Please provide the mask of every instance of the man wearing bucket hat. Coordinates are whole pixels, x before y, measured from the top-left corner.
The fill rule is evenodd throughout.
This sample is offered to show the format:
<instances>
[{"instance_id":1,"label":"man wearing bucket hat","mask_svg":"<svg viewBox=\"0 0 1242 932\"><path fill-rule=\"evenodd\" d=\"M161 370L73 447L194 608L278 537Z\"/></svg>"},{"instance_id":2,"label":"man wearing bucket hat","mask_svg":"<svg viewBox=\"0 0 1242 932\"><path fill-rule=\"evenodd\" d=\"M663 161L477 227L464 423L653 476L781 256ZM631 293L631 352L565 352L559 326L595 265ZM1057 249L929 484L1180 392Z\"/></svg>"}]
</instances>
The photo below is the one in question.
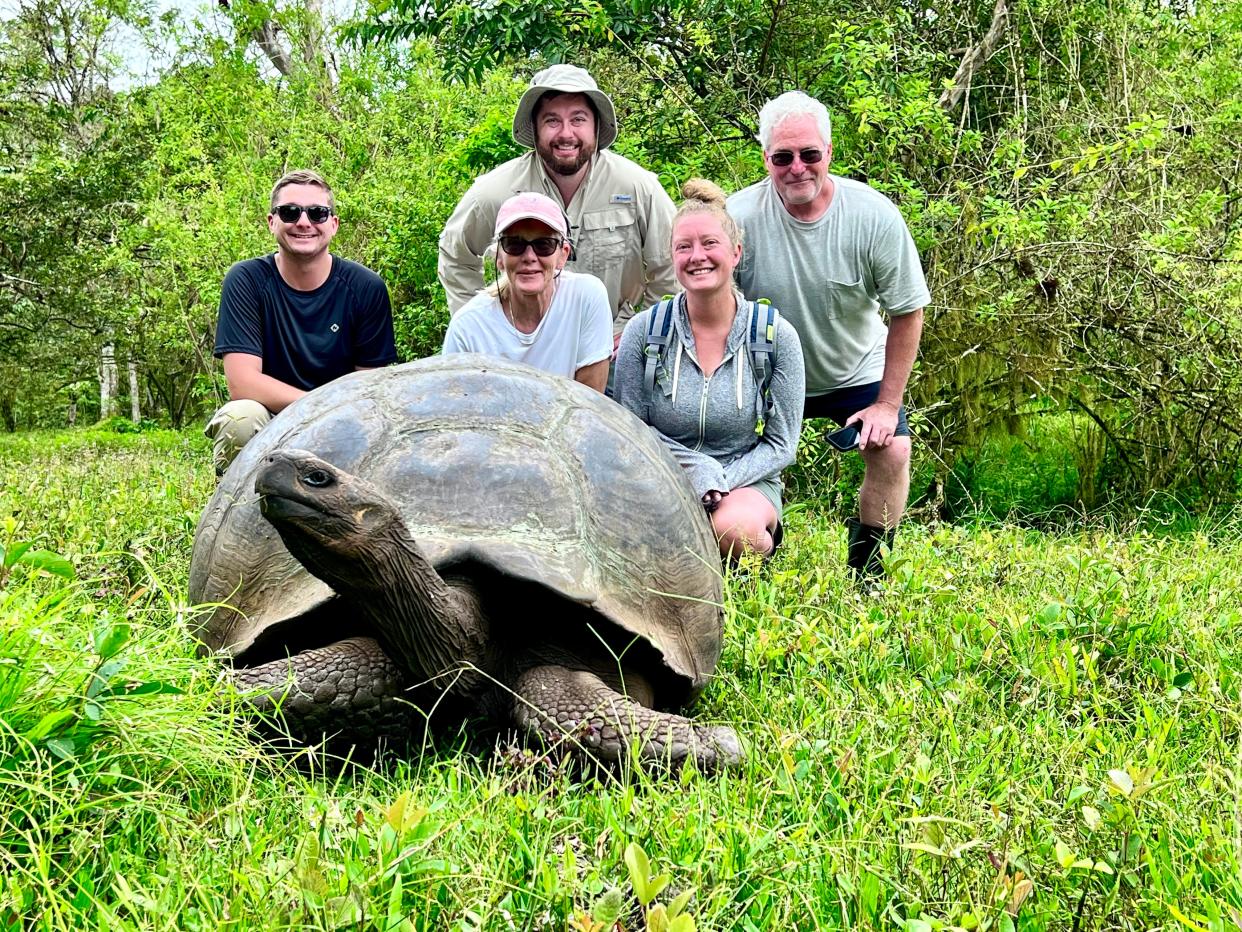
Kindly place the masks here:
<instances>
[{"instance_id":1,"label":"man wearing bucket hat","mask_svg":"<svg viewBox=\"0 0 1242 932\"><path fill-rule=\"evenodd\" d=\"M616 139L617 123L613 103L584 69L570 65L555 65L536 74L519 102L513 124L513 139L532 150L478 178L456 207L440 236L438 273L454 314L483 287L483 256L493 239L496 216L503 201L519 192L543 192L567 214L574 248L567 268L596 276L605 284L613 318L614 339L634 312L676 290L668 248L674 207L655 175L607 149Z\"/></svg>"}]
</instances>

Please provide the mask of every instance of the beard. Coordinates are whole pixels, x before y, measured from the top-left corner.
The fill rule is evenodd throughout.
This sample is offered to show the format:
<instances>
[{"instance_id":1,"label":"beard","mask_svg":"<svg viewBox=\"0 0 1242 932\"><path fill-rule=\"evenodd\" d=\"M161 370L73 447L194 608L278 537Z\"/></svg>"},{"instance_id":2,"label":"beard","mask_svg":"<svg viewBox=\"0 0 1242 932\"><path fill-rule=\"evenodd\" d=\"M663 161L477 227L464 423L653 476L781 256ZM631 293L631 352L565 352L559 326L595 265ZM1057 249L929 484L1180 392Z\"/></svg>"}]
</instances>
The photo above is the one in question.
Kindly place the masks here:
<instances>
[{"instance_id":1,"label":"beard","mask_svg":"<svg viewBox=\"0 0 1242 932\"><path fill-rule=\"evenodd\" d=\"M553 173L565 176L571 176L577 174L589 161L596 151L593 143L582 143L574 156L567 159L556 156L551 147L537 143L536 150L547 169Z\"/></svg>"}]
</instances>

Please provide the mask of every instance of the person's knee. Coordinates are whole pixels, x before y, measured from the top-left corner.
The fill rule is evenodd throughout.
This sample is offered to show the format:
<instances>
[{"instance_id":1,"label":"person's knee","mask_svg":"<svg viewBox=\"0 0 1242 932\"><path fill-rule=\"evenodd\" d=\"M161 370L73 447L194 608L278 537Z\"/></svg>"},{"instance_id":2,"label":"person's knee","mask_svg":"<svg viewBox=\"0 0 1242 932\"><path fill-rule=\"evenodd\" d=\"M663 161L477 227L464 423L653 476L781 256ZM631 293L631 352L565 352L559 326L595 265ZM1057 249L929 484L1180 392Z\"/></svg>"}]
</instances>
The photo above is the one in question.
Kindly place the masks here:
<instances>
[{"instance_id":1,"label":"person's knee","mask_svg":"<svg viewBox=\"0 0 1242 932\"><path fill-rule=\"evenodd\" d=\"M764 528L760 528L752 533L748 533L735 526L719 534L718 541L720 552L722 556L735 559L748 552L755 552L765 555L770 552L772 548L770 536Z\"/></svg>"},{"instance_id":2,"label":"person's knee","mask_svg":"<svg viewBox=\"0 0 1242 932\"><path fill-rule=\"evenodd\" d=\"M862 451L865 465L868 471L875 471L890 475L902 475L909 467L911 456L911 442L909 436L895 436L887 446L869 449Z\"/></svg>"},{"instance_id":3,"label":"person's knee","mask_svg":"<svg viewBox=\"0 0 1242 932\"><path fill-rule=\"evenodd\" d=\"M248 399L241 399L227 402L213 414L205 430L206 435L214 440L224 440L240 446L249 440L270 420L272 415L261 403Z\"/></svg>"},{"instance_id":4,"label":"person's knee","mask_svg":"<svg viewBox=\"0 0 1242 932\"><path fill-rule=\"evenodd\" d=\"M218 473L222 473L245 445L271 420L273 414L260 403L249 399L240 399L228 402L216 411L205 428L206 435L213 440L213 460Z\"/></svg>"},{"instance_id":5,"label":"person's knee","mask_svg":"<svg viewBox=\"0 0 1242 932\"><path fill-rule=\"evenodd\" d=\"M765 552L771 547L770 532L763 517L748 510L736 509L731 513L713 515L713 528L720 544L721 552L726 555L737 554L747 549Z\"/></svg>"}]
</instances>

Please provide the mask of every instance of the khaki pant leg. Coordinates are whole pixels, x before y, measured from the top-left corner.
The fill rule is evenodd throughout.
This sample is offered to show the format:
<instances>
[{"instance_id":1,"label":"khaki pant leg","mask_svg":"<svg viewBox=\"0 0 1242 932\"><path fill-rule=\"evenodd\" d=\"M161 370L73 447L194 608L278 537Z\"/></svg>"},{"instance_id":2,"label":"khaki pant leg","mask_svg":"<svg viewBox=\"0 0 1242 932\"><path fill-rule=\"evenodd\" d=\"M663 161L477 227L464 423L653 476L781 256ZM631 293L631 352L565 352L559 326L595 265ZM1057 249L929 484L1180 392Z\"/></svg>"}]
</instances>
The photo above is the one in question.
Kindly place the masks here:
<instances>
[{"instance_id":1,"label":"khaki pant leg","mask_svg":"<svg viewBox=\"0 0 1242 932\"><path fill-rule=\"evenodd\" d=\"M272 413L261 404L253 400L243 399L228 402L216 411L205 428L205 435L213 440L213 460L217 474L221 476L247 442L255 436L272 418Z\"/></svg>"}]
</instances>

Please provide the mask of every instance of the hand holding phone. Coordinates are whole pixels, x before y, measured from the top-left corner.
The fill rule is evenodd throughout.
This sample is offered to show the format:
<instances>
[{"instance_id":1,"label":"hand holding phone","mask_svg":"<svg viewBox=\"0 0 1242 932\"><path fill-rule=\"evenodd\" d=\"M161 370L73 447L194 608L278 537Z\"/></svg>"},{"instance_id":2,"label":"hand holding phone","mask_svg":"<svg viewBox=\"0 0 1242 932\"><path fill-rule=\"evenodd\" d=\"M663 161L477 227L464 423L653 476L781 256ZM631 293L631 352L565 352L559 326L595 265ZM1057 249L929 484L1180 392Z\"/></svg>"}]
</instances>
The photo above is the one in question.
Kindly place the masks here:
<instances>
[{"instance_id":1,"label":"hand holding phone","mask_svg":"<svg viewBox=\"0 0 1242 932\"><path fill-rule=\"evenodd\" d=\"M826 434L826 439L832 447L842 452L847 452L858 448L860 429L863 421L860 420Z\"/></svg>"}]
</instances>

